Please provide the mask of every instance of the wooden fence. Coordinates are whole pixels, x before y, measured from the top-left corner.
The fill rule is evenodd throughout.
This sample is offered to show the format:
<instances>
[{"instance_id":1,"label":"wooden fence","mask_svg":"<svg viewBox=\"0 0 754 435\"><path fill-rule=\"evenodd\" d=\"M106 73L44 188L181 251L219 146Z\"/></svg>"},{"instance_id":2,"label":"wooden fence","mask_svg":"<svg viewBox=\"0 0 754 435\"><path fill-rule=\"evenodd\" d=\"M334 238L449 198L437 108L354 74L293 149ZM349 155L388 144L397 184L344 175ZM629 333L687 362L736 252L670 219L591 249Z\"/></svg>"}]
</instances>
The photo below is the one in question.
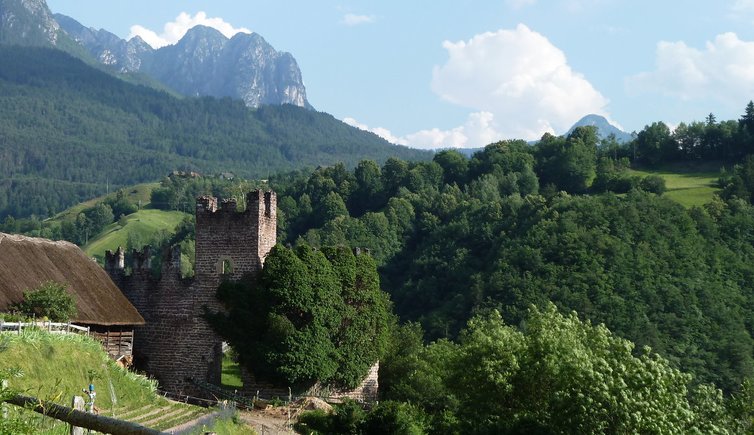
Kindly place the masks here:
<instances>
[{"instance_id":1,"label":"wooden fence","mask_svg":"<svg viewBox=\"0 0 754 435\"><path fill-rule=\"evenodd\" d=\"M63 334L68 333L90 334L90 327L84 327L69 323L61 323L46 321L20 322L5 322L0 319L0 332L16 332L20 334L24 328L34 328L41 329L53 333L59 333Z\"/></svg>"}]
</instances>

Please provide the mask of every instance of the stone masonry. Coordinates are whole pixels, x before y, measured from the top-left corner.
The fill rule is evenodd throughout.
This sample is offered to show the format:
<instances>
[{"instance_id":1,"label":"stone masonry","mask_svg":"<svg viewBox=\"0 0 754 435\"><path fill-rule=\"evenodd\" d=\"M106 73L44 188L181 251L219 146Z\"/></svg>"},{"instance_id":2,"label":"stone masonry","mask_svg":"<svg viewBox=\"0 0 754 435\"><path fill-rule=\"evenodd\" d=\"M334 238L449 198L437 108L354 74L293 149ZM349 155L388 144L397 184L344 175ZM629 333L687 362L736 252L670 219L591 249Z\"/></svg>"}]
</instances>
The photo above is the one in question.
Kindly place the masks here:
<instances>
[{"instance_id":1,"label":"stone masonry","mask_svg":"<svg viewBox=\"0 0 754 435\"><path fill-rule=\"evenodd\" d=\"M263 266L265 257L276 243L276 197L274 192L253 191L247 195L247 209L237 213L235 200L225 200L219 205L215 197L201 197L196 200L196 262L194 279L182 279L180 275L180 253L175 247L163 260L161 277L157 280L151 275L149 260L149 248L135 254L131 275L125 275L122 249L106 253L105 268L115 282L144 318L147 324L135 330L134 359L135 366L157 379L162 389L172 392L202 397L206 395L188 380L192 379L218 385L221 381L222 341L202 316L206 309L217 311L223 309L215 296L218 287L223 279L237 280L248 274L257 274Z\"/></svg>"}]
</instances>

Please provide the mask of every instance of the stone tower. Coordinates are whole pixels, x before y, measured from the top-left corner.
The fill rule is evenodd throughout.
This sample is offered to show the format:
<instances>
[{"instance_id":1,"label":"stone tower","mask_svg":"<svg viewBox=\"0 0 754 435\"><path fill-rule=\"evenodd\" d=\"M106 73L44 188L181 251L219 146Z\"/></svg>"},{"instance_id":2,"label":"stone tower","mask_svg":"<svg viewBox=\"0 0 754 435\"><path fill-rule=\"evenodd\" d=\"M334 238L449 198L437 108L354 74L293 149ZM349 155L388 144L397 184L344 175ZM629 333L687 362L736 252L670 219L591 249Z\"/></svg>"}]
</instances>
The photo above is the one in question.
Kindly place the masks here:
<instances>
[{"instance_id":1,"label":"stone tower","mask_svg":"<svg viewBox=\"0 0 754 435\"><path fill-rule=\"evenodd\" d=\"M216 197L201 197L197 199L196 214L196 265L195 270L197 279L215 281L222 277L236 281L248 273L255 274L261 270L265 258L276 242L276 196L274 192L253 191L247 195L247 209L240 213L236 211L237 204L235 200L222 201L218 210Z\"/></svg>"},{"instance_id":2,"label":"stone tower","mask_svg":"<svg viewBox=\"0 0 754 435\"><path fill-rule=\"evenodd\" d=\"M226 200L218 204L216 197L198 197L196 207L196 263L194 279L182 279L180 275L180 251L174 248L163 260L161 278L155 279L150 272L148 252L135 252L133 270L130 275L125 275L122 250L106 253L106 269L116 283L145 319L146 324L135 331L134 348L133 352L135 365L157 379L164 390L202 397L207 394L195 387L192 380L215 384L220 384L222 353L222 341L203 317L205 310L218 311L223 309L215 297L218 286L224 279L237 280L249 274L257 274L262 269L265 258L276 242L276 196L274 192L255 191L248 194L246 210L238 213L236 200Z\"/></svg>"}]
</instances>

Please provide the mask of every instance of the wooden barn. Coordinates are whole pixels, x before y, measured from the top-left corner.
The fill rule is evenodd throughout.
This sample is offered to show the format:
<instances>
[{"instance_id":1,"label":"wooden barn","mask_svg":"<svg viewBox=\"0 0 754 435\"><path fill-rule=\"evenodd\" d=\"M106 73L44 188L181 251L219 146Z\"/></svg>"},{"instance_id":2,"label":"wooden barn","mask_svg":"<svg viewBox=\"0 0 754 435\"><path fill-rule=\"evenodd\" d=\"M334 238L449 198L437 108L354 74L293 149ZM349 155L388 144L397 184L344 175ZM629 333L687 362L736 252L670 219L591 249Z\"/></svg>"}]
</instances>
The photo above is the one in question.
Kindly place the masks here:
<instances>
[{"instance_id":1,"label":"wooden barn","mask_svg":"<svg viewBox=\"0 0 754 435\"><path fill-rule=\"evenodd\" d=\"M132 356L134 326L145 324L143 318L101 267L74 244L67 242L0 233L0 312L7 312L12 304L23 301L23 292L39 287L43 282L53 281L67 285L67 291L74 296L78 314L70 321L77 325L89 327L91 335L99 339L112 358L117 359Z\"/></svg>"}]
</instances>

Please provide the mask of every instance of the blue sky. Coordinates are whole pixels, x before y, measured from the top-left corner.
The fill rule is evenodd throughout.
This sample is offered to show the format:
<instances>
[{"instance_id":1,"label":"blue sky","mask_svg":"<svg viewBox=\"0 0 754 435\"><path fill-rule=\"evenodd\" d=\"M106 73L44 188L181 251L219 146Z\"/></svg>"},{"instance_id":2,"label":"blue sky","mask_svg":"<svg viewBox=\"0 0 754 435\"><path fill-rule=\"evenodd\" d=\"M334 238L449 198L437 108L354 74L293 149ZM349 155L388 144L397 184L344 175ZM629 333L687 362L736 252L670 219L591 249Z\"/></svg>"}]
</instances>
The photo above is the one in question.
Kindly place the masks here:
<instances>
[{"instance_id":1,"label":"blue sky","mask_svg":"<svg viewBox=\"0 0 754 435\"><path fill-rule=\"evenodd\" d=\"M212 23L227 30L242 29L259 33L278 50L291 52L300 64L309 100L316 108L365 129L370 129L396 142L421 147L458 146L474 147L505 138L537 139L545 131L561 134L585 113L601 113L628 131L641 130L646 124L661 120L671 125L703 119L712 111L720 120L738 118L749 100L754 99L754 0L684 1L612 0L521 0L304 1L154 0L150 1L104 2L97 0L48 0L51 11L71 16L87 26L106 29L126 39L135 32L168 43L171 35L163 35L168 22L177 34L195 22Z\"/></svg>"}]
</instances>

